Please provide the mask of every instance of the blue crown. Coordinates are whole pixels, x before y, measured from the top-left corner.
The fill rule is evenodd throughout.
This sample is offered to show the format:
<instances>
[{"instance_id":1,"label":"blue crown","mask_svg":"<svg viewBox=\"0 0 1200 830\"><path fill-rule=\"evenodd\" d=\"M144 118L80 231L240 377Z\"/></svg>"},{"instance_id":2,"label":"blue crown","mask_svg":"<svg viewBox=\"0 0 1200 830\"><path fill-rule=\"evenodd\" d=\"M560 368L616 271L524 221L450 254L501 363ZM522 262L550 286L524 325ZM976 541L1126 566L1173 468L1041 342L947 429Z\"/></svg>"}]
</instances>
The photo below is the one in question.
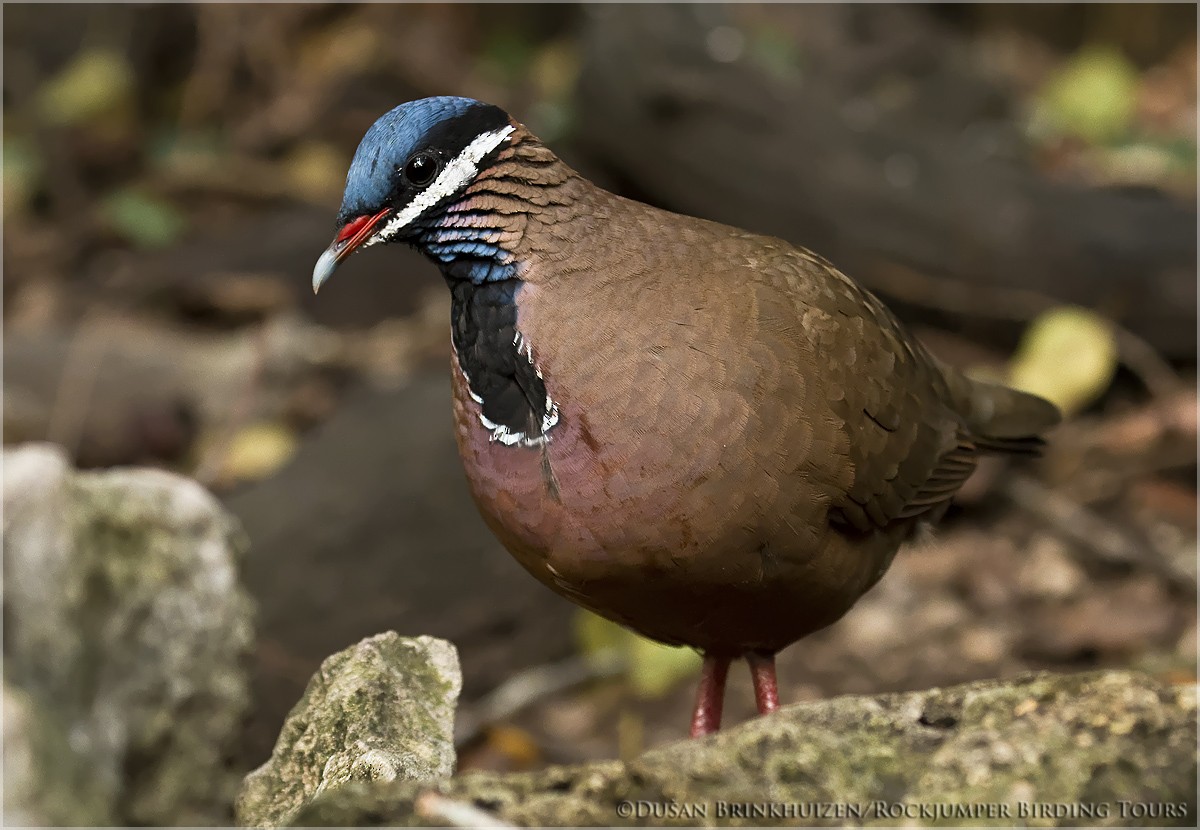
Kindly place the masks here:
<instances>
[{"instance_id":1,"label":"blue crown","mask_svg":"<svg viewBox=\"0 0 1200 830\"><path fill-rule=\"evenodd\" d=\"M349 169L338 222L357 216L375 212L389 200L396 186L395 173L416 150L432 147L453 157L481 133L508 123L508 115L498 108L469 98L444 96L427 98L401 104L382 116L367 130L356 151Z\"/></svg>"}]
</instances>

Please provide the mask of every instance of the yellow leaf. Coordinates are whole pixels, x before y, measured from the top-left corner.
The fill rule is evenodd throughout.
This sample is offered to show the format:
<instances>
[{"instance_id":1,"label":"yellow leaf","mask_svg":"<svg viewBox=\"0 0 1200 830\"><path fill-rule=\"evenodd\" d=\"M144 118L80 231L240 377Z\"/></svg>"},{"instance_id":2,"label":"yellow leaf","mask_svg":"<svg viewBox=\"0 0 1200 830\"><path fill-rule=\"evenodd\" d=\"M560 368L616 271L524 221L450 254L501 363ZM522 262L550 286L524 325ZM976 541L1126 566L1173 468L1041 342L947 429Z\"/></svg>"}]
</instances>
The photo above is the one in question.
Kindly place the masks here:
<instances>
[{"instance_id":1,"label":"yellow leaf","mask_svg":"<svg viewBox=\"0 0 1200 830\"><path fill-rule=\"evenodd\" d=\"M231 441L224 461L223 470L224 475L238 480L254 480L267 477L278 469L291 458L297 448L297 439L293 432L282 424L265 422L247 426L238 432Z\"/></svg>"},{"instance_id":2,"label":"yellow leaf","mask_svg":"<svg viewBox=\"0 0 1200 830\"><path fill-rule=\"evenodd\" d=\"M1054 403L1067 415L1078 412L1101 396L1109 386L1117 369L1118 351L1112 324L1101 316L1086 309L1075 307L1060 307L1044 313L1030 324L1010 365L1008 381L1012 386L1041 396Z\"/></svg>"}]
</instances>

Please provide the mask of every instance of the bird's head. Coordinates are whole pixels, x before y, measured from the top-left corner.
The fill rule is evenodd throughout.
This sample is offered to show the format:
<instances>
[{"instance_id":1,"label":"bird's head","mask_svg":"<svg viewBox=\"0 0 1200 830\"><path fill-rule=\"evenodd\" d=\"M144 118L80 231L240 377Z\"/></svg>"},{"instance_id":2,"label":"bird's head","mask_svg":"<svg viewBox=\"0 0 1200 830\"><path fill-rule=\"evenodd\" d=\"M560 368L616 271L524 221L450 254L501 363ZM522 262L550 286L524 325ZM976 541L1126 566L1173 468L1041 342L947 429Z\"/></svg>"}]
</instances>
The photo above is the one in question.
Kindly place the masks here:
<instances>
[{"instance_id":1,"label":"bird's head","mask_svg":"<svg viewBox=\"0 0 1200 830\"><path fill-rule=\"evenodd\" d=\"M349 254L379 242L412 240L418 227L434 213L463 192L515 129L510 117L500 108L467 98L435 97L404 103L382 116L370 127L359 144L348 173L335 239L320 257L313 272L313 288L316 292Z\"/></svg>"}]
</instances>

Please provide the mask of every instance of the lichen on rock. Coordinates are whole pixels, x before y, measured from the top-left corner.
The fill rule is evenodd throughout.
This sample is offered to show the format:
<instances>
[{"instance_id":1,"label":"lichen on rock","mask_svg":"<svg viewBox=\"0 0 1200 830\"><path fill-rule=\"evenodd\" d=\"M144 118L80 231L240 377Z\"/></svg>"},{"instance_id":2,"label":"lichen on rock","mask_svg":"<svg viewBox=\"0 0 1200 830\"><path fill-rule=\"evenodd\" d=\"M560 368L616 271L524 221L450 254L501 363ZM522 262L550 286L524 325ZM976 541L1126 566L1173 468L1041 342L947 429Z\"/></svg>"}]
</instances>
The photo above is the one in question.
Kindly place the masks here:
<instances>
[{"instance_id":1,"label":"lichen on rock","mask_svg":"<svg viewBox=\"0 0 1200 830\"><path fill-rule=\"evenodd\" d=\"M237 581L237 562L246 547L238 525L213 496L191 479L152 469L75 472L62 451L50 445L29 445L4 451L5 683L18 692L12 737L23 750L14 769L6 768L6 783L15 783L23 801L6 803L6 810L33 823L54 823L63 816L62 800L77 800L69 819L75 824L226 824L235 777L225 760L249 698L244 662L252 641L252 603ZM80 788L80 769L86 769L86 786ZM21 785L22 774L36 786Z\"/></svg>"},{"instance_id":2,"label":"lichen on rock","mask_svg":"<svg viewBox=\"0 0 1200 830\"><path fill-rule=\"evenodd\" d=\"M473 773L437 782L366 783L323 794L294 818L297 825L424 826L446 823L420 808L425 792L485 811L492 817L521 826L658 825L1014 825L1119 825L1142 824L1194 826L1196 814L1196 687L1165 685L1141 674L1114 671L1073 675L1035 674L1008 681L986 681L943 689L874 696L848 696L793 706L701 740L681 741L626 763L613 761L518 774ZM1021 816L1042 806L1045 814Z\"/></svg>"},{"instance_id":3,"label":"lichen on rock","mask_svg":"<svg viewBox=\"0 0 1200 830\"><path fill-rule=\"evenodd\" d=\"M287 718L270 760L246 777L236 808L239 825L276 826L286 824L315 797L355 782L446 779L453 773L455 761L453 729L455 707L462 682L455 650L448 642L430 637L403 638L391 631L369 638L326 659Z\"/></svg>"}]
</instances>

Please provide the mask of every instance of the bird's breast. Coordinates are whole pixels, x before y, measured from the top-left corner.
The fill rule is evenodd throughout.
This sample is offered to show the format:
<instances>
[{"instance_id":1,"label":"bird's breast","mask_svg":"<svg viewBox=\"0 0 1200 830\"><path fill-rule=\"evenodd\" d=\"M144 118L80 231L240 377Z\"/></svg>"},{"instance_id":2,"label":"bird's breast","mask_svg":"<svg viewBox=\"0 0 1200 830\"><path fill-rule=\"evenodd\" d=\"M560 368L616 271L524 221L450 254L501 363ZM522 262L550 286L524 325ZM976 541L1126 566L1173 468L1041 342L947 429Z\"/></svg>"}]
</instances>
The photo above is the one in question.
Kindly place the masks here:
<instances>
[{"instance_id":1,"label":"bird's breast","mask_svg":"<svg viewBox=\"0 0 1200 830\"><path fill-rule=\"evenodd\" d=\"M456 336L452 365L457 442L472 495L489 527L522 565L545 584L582 605L660 640L713 648L735 643L774 648L839 616L868 583L876 555L830 544L827 494L806 471L806 464L830 446L799 416L808 386L790 374L778 350L703 303L644 296L623 302L607 297L552 297L538 286L523 286L515 296L515 316L492 315L508 327L486 340L495 350L523 344L518 361L491 357L497 366L528 367L555 418L545 429L514 442L492 428L487 391L475 380L483 365L463 351L478 340ZM536 418L525 419L526 430L536 430Z\"/></svg>"},{"instance_id":2,"label":"bird's breast","mask_svg":"<svg viewBox=\"0 0 1200 830\"><path fill-rule=\"evenodd\" d=\"M761 559L738 554L756 549L766 528L763 521L778 512L781 476L752 457L765 434L756 402L731 381L729 361L673 365L680 348L621 319L621 303L597 303L587 325L572 325L563 309L549 307L537 286L523 285L502 312L493 300L500 294L472 293L474 324L456 313L453 366L455 419L460 452L474 498L493 531L525 566L564 592L606 579L655 577L728 583L761 579ZM678 341L681 335L668 330L663 334Z\"/></svg>"}]
</instances>

